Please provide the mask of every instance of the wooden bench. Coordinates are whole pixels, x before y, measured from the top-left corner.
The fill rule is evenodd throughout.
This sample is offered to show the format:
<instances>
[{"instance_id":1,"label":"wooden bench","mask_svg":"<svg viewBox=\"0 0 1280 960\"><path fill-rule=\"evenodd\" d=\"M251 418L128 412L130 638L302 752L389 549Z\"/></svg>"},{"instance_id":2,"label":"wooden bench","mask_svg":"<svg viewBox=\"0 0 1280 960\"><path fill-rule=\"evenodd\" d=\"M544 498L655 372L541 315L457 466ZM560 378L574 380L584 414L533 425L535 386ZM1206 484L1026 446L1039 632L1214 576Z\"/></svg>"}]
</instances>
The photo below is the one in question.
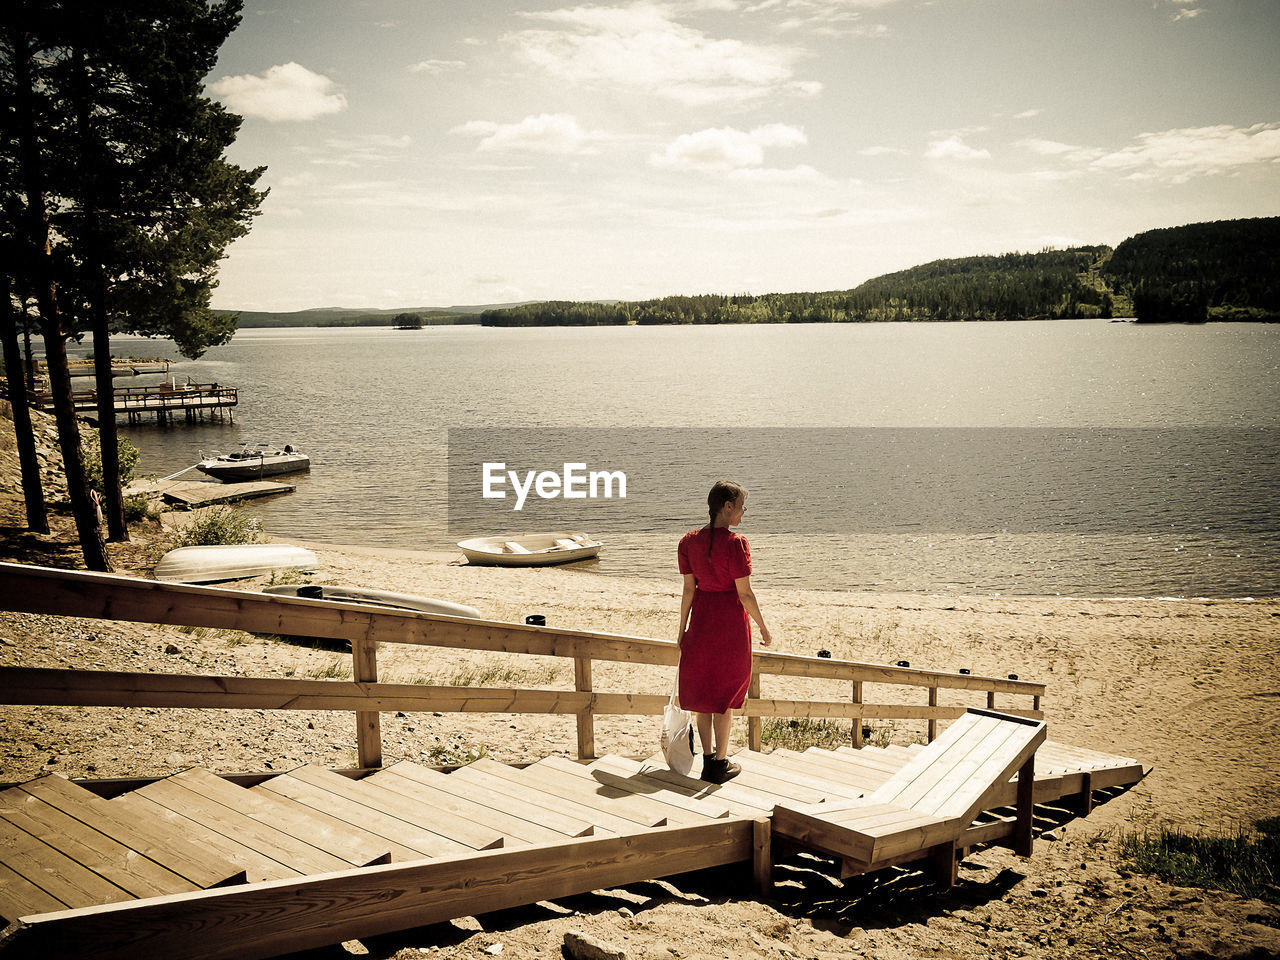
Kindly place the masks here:
<instances>
[{"instance_id":1,"label":"wooden bench","mask_svg":"<svg viewBox=\"0 0 1280 960\"><path fill-rule=\"evenodd\" d=\"M838 856L843 862L844 877L932 856L937 880L946 887L955 882L957 853L966 830L1017 773L1017 823L1014 833L1014 848L1021 856L1031 855L1034 753L1047 736L1044 722L972 708L882 785L861 799L804 805L778 804L773 813L774 835Z\"/></svg>"}]
</instances>

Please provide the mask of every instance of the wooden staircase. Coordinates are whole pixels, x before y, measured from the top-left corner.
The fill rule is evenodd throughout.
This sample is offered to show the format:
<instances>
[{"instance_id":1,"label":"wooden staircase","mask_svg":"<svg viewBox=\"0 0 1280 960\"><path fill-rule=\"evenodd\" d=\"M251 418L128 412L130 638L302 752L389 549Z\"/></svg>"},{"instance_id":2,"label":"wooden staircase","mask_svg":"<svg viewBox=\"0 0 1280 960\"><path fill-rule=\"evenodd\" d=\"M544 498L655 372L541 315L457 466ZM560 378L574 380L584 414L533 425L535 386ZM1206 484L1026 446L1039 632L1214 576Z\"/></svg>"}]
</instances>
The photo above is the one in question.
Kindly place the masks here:
<instances>
[{"instance_id":1,"label":"wooden staircase","mask_svg":"<svg viewBox=\"0 0 1280 960\"><path fill-rule=\"evenodd\" d=\"M661 762L605 756L586 764L551 756L521 767L484 759L446 773L404 760L364 776L305 766L243 786L196 767L107 798L56 773L0 792L0 915L12 923L0 940L3 955L55 955L134 956L141 947L163 956L261 956L344 939L725 863L755 861L758 875L771 865L769 819L787 808L846 810L899 775L924 748L867 748L737 753L742 775L718 787L670 772ZM1145 773L1135 761L1045 742L1034 787L1037 803L1135 782ZM987 818L983 843L1012 833L1014 818L998 811ZM1011 780L991 804L1013 804L1017 785ZM787 836L774 822L773 838L805 848L802 835Z\"/></svg>"}]
</instances>

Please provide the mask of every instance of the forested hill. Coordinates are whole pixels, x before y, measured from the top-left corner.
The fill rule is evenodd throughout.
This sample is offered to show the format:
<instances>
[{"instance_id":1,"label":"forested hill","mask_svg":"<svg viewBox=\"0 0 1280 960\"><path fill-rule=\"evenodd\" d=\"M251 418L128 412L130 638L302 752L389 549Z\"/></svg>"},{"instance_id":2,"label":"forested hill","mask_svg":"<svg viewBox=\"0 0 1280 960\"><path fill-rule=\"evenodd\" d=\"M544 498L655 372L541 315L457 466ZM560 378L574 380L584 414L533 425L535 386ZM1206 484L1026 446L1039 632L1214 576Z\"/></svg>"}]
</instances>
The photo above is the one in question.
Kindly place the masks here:
<instances>
[{"instance_id":1,"label":"forested hill","mask_svg":"<svg viewBox=\"0 0 1280 960\"><path fill-rule=\"evenodd\" d=\"M1050 319L1112 316L1114 301L1099 272L1111 250L1102 246L937 261L870 280L852 290L794 294L673 296L638 302L546 302L481 313L481 323L498 326L791 322L936 321Z\"/></svg>"},{"instance_id":2,"label":"forested hill","mask_svg":"<svg viewBox=\"0 0 1280 960\"><path fill-rule=\"evenodd\" d=\"M1202 223L1145 232L1120 243L1102 272L1113 288L1132 296L1139 321L1280 320L1280 217Z\"/></svg>"}]
</instances>

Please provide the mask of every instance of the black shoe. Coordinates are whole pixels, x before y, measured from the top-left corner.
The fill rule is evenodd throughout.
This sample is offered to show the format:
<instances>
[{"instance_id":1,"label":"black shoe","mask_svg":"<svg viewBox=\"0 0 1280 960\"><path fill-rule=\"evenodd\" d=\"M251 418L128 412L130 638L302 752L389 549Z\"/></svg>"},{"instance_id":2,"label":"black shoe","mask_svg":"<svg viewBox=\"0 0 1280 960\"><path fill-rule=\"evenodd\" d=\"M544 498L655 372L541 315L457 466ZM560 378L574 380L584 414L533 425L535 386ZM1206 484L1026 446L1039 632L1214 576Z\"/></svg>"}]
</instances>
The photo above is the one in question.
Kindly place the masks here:
<instances>
[{"instance_id":1,"label":"black shoe","mask_svg":"<svg viewBox=\"0 0 1280 960\"><path fill-rule=\"evenodd\" d=\"M741 771L741 767L727 758L719 759L704 756L703 770L700 779L713 784L722 784L736 777Z\"/></svg>"}]
</instances>

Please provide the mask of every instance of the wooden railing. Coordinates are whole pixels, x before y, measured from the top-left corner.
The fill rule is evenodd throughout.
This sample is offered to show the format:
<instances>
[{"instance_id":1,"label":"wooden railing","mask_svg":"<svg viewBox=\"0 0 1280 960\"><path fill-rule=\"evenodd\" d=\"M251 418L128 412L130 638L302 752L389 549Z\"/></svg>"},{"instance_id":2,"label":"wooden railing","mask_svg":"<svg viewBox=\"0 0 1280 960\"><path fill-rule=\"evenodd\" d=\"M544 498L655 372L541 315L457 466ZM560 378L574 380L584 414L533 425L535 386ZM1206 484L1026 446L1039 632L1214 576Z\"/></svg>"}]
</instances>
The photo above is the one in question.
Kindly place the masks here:
<instances>
[{"instance_id":1,"label":"wooden railing","mask_svg":"<svg viewBox=\"0 0 1280 960\"><path fill-rule=\"evenodd\" d=\"M619 635L387 610L355 605L0 562L0 610L191 627L218 628L349 641L352 647L353 681L257 678L16 667L0 667L0 703L13 705L238 708L355 711L358 763L365 768L382 766L380 712L414 711L575 714L579 757L595 756L594 717L604 715L661 715L667 696L596 691L591 681L594 661L675 666L679 657L674 643ZM862 719L927 720L930 740L936 736L938 721L962 716L966 707L939 704L940 690L986 692L986 706L994 709L996 695L1029 697L1029 708L1000 704L1001 711L1039 719L1044 685L1030 682L758 651L755 656L749 696L741 712L748 718L748 747L760 749L762 717L845 719L853 721L853 745L861 747ZM570 658L575 664L575 689L498 689L387 683L378 680L377 649L380 642ZM762 675L848 682L852 693L848 701L769 699L761 697ZM863 697L868 683L913 686L928 696L926 704L874 703Z\"/></svg>"}]
</instances>

